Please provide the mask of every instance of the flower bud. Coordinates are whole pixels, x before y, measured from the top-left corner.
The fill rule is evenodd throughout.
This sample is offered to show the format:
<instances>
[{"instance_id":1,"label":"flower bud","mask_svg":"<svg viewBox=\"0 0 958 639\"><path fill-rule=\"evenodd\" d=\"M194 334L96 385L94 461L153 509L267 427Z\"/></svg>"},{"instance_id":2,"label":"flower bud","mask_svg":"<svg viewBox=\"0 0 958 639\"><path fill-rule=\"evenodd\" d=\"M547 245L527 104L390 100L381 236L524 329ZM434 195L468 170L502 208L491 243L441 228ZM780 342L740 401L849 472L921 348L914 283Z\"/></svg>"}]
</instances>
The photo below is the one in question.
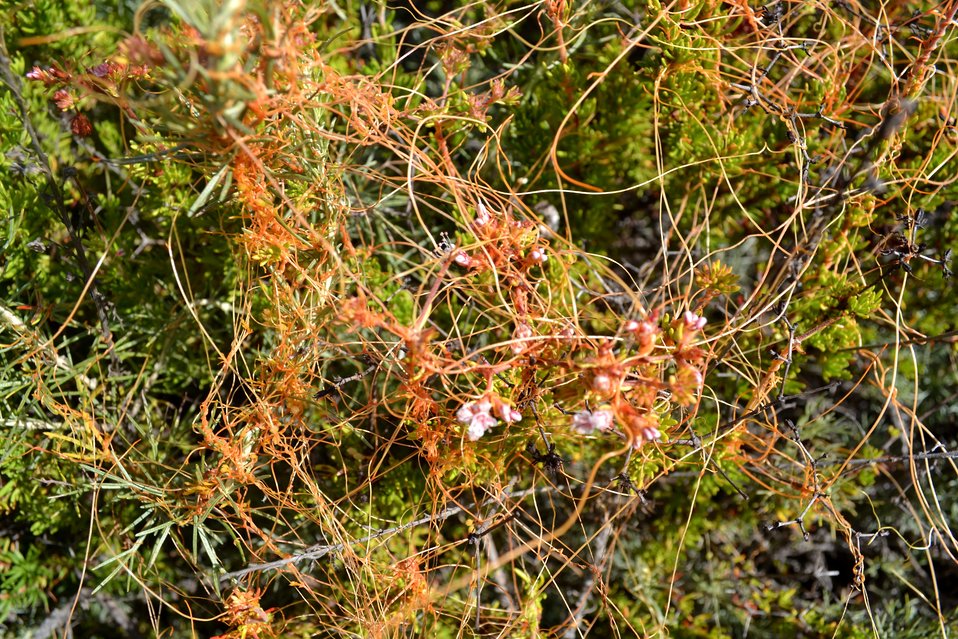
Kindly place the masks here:
<instances>
[{"instance_id":1,"label":"flower bud","mask_svg":"<svg viewBox=\"0 0 958 639\"><path fill-rule=\"evenodd\" d=\"M612 379L607 375L603 373L595 374L592 381L592 389L596 392L605 395L611 393L613 389L612 384Z\"/></svg>"}]
</instances>

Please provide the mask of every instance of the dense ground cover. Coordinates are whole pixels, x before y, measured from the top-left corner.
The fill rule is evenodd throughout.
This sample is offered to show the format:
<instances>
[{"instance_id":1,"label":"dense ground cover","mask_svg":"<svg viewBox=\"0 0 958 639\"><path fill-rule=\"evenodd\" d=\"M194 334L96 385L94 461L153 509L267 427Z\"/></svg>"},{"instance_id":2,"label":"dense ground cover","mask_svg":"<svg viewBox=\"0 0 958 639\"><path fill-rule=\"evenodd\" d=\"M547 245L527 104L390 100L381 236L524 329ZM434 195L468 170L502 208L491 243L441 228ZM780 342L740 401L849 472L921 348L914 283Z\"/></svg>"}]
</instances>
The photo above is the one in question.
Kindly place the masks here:
<instances>
[{"instance_id":1,"label":"dense ground cover","mask_svg":"<svg viewBox=\"0 0 958 639\"><path fill-rule=\"evenodd\" d=\"M190 636L265 637L330 636L946 636L957 630L958 539L956 300L948 263L958 234L957 3L629 1L424 3L215 1L35 2L5 4L0 46L2 173L0 193L0 627L5 636Z\"/></svg>"}]
</instances>

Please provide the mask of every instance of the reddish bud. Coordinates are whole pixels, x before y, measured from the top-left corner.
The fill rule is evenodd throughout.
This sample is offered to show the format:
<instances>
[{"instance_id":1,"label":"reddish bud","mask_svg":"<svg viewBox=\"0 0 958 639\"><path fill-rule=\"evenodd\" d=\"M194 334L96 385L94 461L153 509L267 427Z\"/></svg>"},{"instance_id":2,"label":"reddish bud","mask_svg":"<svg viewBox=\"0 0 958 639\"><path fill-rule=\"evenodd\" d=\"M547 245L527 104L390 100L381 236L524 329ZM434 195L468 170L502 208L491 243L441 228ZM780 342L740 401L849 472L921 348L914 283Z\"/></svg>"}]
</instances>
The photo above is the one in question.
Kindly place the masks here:
<instances>
[{"instance_id":1,"label":"reddish bud","mask_svg":"<svg viewBox=\"0 0 958 639\"><path fill-rule=\"evenodd\" d=\"M93 131L92 125L89 119L83 114L78 114L71 120L71 131L76 135L80 137L87 137L91 135Z\"/></svg>"},{"instance_id":2,"label":"reddish bud","mask_svg":"<svg viewBox=\"0 0 958 639\"><path fill-rule=\"evenodd\" d=\"M48 87L65 81L70 79L69 74L53 67L43 68L36 66L29 72L25 74L28 79L42 82Z\"/></svg>"}]
</instances>

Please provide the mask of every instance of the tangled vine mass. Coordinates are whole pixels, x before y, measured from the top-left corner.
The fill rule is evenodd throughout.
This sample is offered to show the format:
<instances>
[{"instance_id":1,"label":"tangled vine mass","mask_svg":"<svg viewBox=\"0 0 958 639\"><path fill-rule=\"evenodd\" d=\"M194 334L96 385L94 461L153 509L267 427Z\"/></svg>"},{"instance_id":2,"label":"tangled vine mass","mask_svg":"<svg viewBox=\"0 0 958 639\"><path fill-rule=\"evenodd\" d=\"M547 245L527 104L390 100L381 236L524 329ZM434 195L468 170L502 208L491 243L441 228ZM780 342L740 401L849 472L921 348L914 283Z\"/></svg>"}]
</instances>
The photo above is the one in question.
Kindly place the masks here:
<instances>
[{"instance_id":1,"label":"tangled vine mass","mask_svg":"<svg viewBox=\"0 0 958 639\"><path fill-rule=\"evenodd\" d=\"M958 632L958 428L958 305L949 262L958 238L958 2L676 0L492 1L290 0L35 0L4 11L0 31L0 637L635 637L947 637Z\"/></svg>"}]
</instances>

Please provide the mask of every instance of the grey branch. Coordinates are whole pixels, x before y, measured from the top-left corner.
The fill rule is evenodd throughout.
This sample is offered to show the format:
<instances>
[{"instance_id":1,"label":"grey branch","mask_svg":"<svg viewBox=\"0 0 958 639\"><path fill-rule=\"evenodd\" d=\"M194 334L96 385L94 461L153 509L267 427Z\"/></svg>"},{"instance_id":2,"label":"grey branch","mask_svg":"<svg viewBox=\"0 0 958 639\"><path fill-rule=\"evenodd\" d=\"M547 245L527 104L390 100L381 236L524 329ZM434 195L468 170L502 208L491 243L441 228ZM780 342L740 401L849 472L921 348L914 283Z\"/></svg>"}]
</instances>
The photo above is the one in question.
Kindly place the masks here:
<instances>
[{"instance_id":1,"label":"grey branch","mask_svg":"<svg viewBox=\"0 0 958 639\"><path fill-rule=\"evenodd\" d=\"M219 580L238 579L250 573L279 569L291 565L307 561L320 559L331 553L340 552L349 546L360 545L388 535L399 533L412 528L435 522L441 522L464 511L465 507L453 506L434 514L424 516L413 521L347 542L331 544L316 544L300 552L285 558L258 564L251 564L245 568L222 575ZM504 495L505 497L522 499L537 489L527 489ZM473 509L482 507L499 500L491 498L472 505Z\"/></svg>"}]
</instances>

